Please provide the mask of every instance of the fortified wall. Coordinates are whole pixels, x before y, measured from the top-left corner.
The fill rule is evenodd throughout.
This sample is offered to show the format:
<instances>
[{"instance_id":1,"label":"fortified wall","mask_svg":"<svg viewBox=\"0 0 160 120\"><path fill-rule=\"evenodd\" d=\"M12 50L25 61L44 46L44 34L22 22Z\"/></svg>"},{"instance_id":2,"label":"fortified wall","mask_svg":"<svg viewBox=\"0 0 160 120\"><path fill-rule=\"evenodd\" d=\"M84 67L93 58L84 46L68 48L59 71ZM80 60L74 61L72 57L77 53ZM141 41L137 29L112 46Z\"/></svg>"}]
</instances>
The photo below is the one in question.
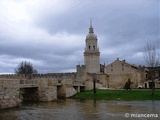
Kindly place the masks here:
<instances>
[{"instance_id":1,"label":"fortified wall","mask_svg":"<svg viewBox=\"0 0 160 120\"><path fill-rule=\"evenodd\" d=\"M145 87L144 84L144 83L146 79L146 77L145 73L137 72L133 72L131 73L115 74L109 74L108 85L109 85L108 88L113 88L120 89L124 88L125 83L129 80L127 79L130 79L131 83L132 81L131 88L137 88L139 86Z\"/></svg>"},{"instance_id":2,"label":"fortified wall","mask_svg":"<svg viewBox=\"0 0 160 120\"><path fill-rule=\"evenodd\" d=\"M21 100L19 94L20 93L19 88L19 81L20 80L16 79L2 78L4 79L0 79L0 109L8 108L18 106L20 104Z\"/></svg>"},{"instance_id":3,"label":"fortified wall","mask_svg":"<svg viewBox=\"0 0 160 120\"><path fill-rule=\"evenodd\" d=\"M18 106L24 98L24 100L48 101L52 101L57 99L58 98L66 98L72 96L78 92L85 89L84 86L85 86L83 82L79 81L77 81L76 74L78 73L50 73L48 74L38 74L28 75L30 76L12 74L0 75L0 109L8 108Z\"/></svg>"}]
</instances>

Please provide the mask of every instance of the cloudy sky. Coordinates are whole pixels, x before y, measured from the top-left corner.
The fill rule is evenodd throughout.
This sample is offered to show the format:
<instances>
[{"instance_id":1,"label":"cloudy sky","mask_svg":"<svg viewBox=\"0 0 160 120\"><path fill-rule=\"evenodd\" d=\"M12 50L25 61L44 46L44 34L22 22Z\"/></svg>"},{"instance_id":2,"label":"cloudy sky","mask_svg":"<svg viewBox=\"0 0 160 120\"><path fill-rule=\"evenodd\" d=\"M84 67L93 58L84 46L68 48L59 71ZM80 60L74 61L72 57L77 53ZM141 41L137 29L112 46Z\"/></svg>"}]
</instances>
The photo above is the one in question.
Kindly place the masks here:
<instances>
[{"instance_id":1,"label":"cloudy sky","mask_svg":"<svg viewBox=\"0 0 160 120\"><path fill-rule=\"evenodd\" d=\"M143 58L144 48L147 42L154 44L158 48L160 48L160 30L159 32L160 24L160 0L0 0L0 73L14 73L14 70L20 62L25 60L32 63L39 73L64 72L72 72L76 71L76 64L83 64L83 54L85 46L85 39L88 32L90 18L92 20L94 31L98 38L98 43L101 54L101 63L109 64L118 58L121 60L125 59L129 63L139 65L146 65Z\"/></svg>"}]
</instances>

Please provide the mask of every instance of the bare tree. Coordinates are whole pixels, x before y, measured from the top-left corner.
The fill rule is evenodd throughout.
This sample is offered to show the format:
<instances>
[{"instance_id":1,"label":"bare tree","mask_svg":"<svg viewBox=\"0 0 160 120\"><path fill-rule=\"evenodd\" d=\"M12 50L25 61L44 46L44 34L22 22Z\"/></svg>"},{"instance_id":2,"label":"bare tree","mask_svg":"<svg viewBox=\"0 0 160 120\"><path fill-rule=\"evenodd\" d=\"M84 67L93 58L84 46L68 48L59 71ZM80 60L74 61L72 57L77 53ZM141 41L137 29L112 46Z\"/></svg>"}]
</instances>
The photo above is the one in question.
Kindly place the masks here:
<instances>
[{"instance_id":1,"label":"bare tree","mask_svg":"<svg viewBox=\"0 0 160 120\"><path fill-rule=\"evenodd\" d=\"M23 61L25 62L22 61L15 70L15 73L18 74L24 74L25 76L33 74L37 74L37 70L33 68L32 64L29 62Z\"/></svg>"},{"instance_id":2,"label":"bare tree","mask_svg":"<svg viewBox=\"0 0 160 120\"><path fill-rule=\"evenodd\" d=\"M145 47L145 53L144 58L146 62L148 67L154 67L158 66L160 62L159 59L159 54L158 54L154 45L147 43Z\"/></svg>"},{"instance_id":3,"label":"bare tree","mask_svg":"<svg viewBox=\"0 0 160 120\"><path fill-rule=\"evenodd\" d=\"M155 46L151 44L147 43L145 47L145 50L144 59L146 62L148 67L153 68L153 67L157 67L158 66L160 62L159 59L159 55L157 51L156 50ZM155 71L153 69L149 69L150 77L150 78L152 81L152 95L154 95L155 85L154 78L155 80Z\"/></svg>"}]
</instances>

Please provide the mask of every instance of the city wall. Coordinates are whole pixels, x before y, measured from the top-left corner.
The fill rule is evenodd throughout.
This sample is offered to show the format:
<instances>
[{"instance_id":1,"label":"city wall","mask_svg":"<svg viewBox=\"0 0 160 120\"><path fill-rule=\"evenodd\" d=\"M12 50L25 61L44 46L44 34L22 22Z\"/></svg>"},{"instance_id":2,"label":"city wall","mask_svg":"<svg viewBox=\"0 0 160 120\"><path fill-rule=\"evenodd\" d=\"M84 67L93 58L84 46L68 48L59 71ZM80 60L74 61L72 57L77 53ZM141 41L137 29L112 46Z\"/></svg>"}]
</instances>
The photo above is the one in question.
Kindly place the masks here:
<instances>
[{"instance_id":1,"label":"city wall","mask_svg":"<svg viewBox=\"0 0 160 120\"><path fill-rule=\"evenodd\" d=\"M52 101L57 99L58 98L66 98L72 96L78 92L80 92L80 85L84 87L82 82L78 81L76 81L76 73L52 73L50 74L39 74L27 76L23 75L8 74L4 75L0 75L0 109L8 108L13 107L19 106L22 100L27 100L46 101ZM75 86L79 91L78 91L73 87Z\"/></svg>"},{"instance_id":2,"label":"city wall","mask_svg":"<svg viewBox=\"0 0 160 120\"><path fill-rule=\"evenodd\" d=\"M142 87L146 87L144 85L145 79L145 75L144 75L140 73L127 73L125 74L109 74L109 77L107 82L108 88L111 88L120 89L124 88L126 82L130 79L131 83L132 81L131 88L137 88L140 84Z\"/></svg>"},{"instance_id":3,"label":"city wall","mask_svg":"<svg viewBox=\"0 0 160 120\"><path fill-rule=\"evenodd\" d=\"M13 107L20 105L21 100L19 94L20 93L19 88L19 81L18 79L12 80L14 79L4 79L0 80L0 109L8 108Z\"/></svg>"}]
</instances>

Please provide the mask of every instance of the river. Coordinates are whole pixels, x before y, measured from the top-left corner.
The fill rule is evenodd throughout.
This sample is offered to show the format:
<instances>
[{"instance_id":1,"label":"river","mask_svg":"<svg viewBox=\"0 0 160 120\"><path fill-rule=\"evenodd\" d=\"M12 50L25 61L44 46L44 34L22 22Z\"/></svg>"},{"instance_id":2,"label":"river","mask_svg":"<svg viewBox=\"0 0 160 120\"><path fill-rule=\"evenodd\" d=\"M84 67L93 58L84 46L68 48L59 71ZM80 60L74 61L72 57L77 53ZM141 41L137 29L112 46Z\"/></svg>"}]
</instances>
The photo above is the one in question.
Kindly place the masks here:
<instances>
[{"instance_id":1,"label":"river","mask_svg":"<svg viewBox=\"0 0 160 120\"><path fill-rule=\"evenodd\" d=\"M67 99L65 100L59 100L52 102L23 102L20 107L2 110L0 110L0 120L128 120L128 119L132 120L139 119L141 120L160 119L160 101L116 101L96 100L83 100L77 99L79 100L73 99ZM159 117L155 116L148 117L144 116L142 117L136 116L132 116L131 118L131 114L142 114L146 115L155 114Z\"/></svg>"}]
</instances>

